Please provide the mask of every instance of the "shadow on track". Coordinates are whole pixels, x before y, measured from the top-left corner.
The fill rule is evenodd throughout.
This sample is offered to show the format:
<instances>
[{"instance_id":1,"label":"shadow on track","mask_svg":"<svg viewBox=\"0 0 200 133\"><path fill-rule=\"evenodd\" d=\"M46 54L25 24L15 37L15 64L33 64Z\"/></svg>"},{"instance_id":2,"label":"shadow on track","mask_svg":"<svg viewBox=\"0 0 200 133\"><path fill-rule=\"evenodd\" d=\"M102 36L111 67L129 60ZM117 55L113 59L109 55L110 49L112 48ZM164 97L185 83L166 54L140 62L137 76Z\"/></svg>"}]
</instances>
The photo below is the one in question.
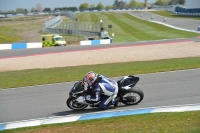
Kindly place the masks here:
<instances>
[{"instance_id":1,"label":"shadow on track","mask_svg":"<svg viewBox=\"0 0 200 133\"><path fill-rule=\"evenodd\" d=\"M52 114L52 115L57 116L73 115L88 113L94 113L99 112L103 111L101 112L106 111L114 111L121 110L121 108L127 107L131 107L123 104L120 105L117 107L110 106L108 109L104 110L97 108L98 107L92 108L87 108L83 110L72 110L64 111L53 113ZM131 105L135 107L136 106L138 105Z\"/></svg>"}]
</instances>

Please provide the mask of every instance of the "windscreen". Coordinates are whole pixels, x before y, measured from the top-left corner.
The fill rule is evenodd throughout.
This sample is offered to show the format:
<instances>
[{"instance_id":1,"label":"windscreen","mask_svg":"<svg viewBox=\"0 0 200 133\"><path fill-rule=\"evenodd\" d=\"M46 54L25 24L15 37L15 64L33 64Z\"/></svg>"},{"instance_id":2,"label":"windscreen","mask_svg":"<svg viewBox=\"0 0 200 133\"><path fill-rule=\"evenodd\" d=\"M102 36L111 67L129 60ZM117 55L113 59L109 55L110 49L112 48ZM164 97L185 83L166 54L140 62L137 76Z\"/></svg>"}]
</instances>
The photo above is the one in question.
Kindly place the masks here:
<instances>
[{"instance_id":1,"label":"windscreen","mask_svg":"<svg viewBox=\"0 0 200 133\"><path fill-rule=\"evenodd\" d=\"M54 37L55 41L64 41L64 39L60 37L56 37L55 39Z\"/></svg>"},{"instance_id":2,"label":"windscreen","mask_svg":"<svg viewBox=\"0 0 200 133\"><path fill-rule=\"evenodd\" d=\"M84 90L84 87L82 86L81 85L82 82L80 81L76 83L75 84L72 89L71 92L74 93L80 92Z\"/></svg>"}]
</instances>

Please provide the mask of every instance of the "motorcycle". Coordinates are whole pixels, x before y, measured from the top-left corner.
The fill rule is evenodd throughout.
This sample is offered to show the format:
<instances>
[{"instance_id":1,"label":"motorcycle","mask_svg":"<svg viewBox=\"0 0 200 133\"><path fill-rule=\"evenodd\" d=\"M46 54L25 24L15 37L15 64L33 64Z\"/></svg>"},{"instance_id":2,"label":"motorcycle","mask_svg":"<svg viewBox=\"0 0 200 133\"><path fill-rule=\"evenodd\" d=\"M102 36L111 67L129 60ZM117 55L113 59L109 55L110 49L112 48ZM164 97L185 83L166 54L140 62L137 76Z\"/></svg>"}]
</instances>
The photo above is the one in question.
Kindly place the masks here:
<instances>
[{"instance_id":1,"label":"motorcycle","mask_svg":"<svg viewBox=\"0 0 200 133\"><path fill-rule=\"evenodd\" d=\"M144 96L144 94L142 90L140 88L136 87L135 86L138 81L139 81L139 77L134 77L136 76L128 75L130 76L125 76L117 82L118 88L118 93L116 98L118 101L119 104L120 102L126 105L134 105L139 103L143 100ZM82 84L82 80L76 82L69 93L69 97L66 102L67 106L71 109L76 110L82 110L89 106L87 105L92 105L96 107L98 107L98 105L100 102L104 94L103 89L101 89L102 94L101 92L100 100L99 102L87 101L85 98L86 95L92 95L92 88L91 90L86 92L84 91L84 87ZM110 106L110 104L107 105Z\"/></svg>"}]
</instances>

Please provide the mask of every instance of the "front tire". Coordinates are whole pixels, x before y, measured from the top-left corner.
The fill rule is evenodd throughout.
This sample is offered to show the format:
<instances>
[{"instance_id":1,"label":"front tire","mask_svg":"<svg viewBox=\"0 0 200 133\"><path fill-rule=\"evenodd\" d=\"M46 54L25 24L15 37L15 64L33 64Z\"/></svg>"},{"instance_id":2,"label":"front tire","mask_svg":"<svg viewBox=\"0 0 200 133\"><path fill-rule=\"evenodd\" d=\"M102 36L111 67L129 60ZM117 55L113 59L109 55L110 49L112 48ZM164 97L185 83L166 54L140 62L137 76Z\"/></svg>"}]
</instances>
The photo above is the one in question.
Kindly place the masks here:
<instances>
[{"instance_id":1,"label":"front tire","mask_svg":"<svg viewBox=\"0 0 200 133\"><path fill-rule=\"evenodd\" d=\"M135 105L139 103L143 100L144 96L144 93L143 92L140 88L134 87L130 89L125 92L122 96L122 103L126 105Z\"/></svg>"},{"instance_id":2,"label":"front tire","mask_svg":"<svg viewBox=\"0 0 200 133\"><path fill-rule=\"evenodd\" d=\"M85 109L88 105L84 104L82 104L74 102L72 98L68 98L66 102L67 106L71 109L76 110L81 110Z\"/></svg>"}]
</instances>

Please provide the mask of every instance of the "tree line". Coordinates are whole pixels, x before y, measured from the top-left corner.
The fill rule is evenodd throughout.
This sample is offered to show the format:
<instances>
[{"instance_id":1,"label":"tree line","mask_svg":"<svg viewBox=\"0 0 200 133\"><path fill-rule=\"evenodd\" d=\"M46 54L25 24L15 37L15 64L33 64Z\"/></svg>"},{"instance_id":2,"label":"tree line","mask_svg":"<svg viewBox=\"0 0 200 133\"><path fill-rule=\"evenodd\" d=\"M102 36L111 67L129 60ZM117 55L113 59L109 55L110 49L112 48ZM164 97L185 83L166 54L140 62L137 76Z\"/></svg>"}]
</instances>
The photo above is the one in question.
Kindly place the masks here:
<instances>
[{"instance_id":1,"label":"tree line","mask_svg":"<svg viewBox=\"0 0 200 133\"><path fill-rule=\"evenodd\" d=\"M156 3L155 1L154 5L158 5L162 6L171 5L181 4L185 4L185 0L156 0Z\"/></svg>"},{"instance_id":2,"label":"tree line","mask_svg":"<svg viewBox=\"0 0 200 133\"><path fill-rule=\"evenodd\" d=\"M113 5L102 5L104 4L100 2L96 5L94 4L90 4L86 2L85 2L79 5L79 8L75 7L64 7L48 8L49 7L43 8L42 6L39 2L36 6L37 7L32 7L30 11L27 10L29 9L21 8L17 8L16 11L12 10L7 12L8 13L20 13L37 12L53 12L70 11L87 10L94 10L111 9L129 8L140 8L145 6L145 2L138 2L135 0L131 0L128 2L126 2L122 0L114 0ZM164 6L178 4L185 4L185 0L156 0L156 2L155 3L151 3L151 5L155 5ZM146 5L150 5L150 3L149 3ZM2 13L1 9L0 12L1 13Z\"/></svg>"},{"instance_id":3,"label":"tree line","mask_svg":"<svg viewBox=\"0 0 200 133\"><path fill-rule=\"evenodd\" d=\"M96 6L93 4L89 5L91 4L84 2L86 3L84 3L79 6L79 10L92 10L90 9L97 10L108 9L112 9L127 8L139 8L144 7L144 2L138 2L135 0L130 0L130 2L126 3L125 1L121 0L114 0L114 1L113 5L105 5L107 6L103 5L100 1Z\"/></svg>"}]
</instances>

